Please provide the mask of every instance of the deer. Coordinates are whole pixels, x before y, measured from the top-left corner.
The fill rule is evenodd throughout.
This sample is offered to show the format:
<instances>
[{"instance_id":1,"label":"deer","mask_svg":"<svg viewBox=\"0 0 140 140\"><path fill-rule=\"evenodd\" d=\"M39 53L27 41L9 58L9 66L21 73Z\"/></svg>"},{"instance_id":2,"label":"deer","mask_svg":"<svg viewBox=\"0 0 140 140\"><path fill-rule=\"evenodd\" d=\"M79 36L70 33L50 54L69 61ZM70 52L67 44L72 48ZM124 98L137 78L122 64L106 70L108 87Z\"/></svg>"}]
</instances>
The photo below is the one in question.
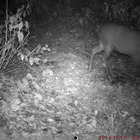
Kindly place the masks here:
<instances>
[{"instance_id":1,"label":"deer","mask_svg":"<svg viewBox=\"0 0 140 140\"><path fill-rule=\"evenodd\" d=\"M99 30L97 34L99 42L99 46L92 49L92 53L89 67L89 71L91 71L93 66L93 61L94 57L97 53L104 52L105 61L106 65L106 69L109 80L110 81L112 82L114 78L113 77L111 68L109 64L109 59L112 52L112 51L116 51L123 54L127 55L132 58L133 62L138 66L140 65L140 33L134 30L121 25L113 24L104 24Z\"/></svg>"}]
</instances>

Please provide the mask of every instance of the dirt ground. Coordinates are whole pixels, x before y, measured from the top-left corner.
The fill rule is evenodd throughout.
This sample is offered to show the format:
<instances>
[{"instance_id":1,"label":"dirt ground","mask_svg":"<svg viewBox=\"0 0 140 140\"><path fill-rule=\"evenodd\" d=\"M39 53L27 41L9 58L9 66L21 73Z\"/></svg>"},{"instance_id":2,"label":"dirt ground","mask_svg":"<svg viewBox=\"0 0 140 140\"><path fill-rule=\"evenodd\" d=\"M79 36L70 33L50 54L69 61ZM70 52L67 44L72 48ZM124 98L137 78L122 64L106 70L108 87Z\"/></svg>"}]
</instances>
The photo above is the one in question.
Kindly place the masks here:
<instances>
[{"instance_id":1,"label":"dirt ground","mask_svg":"<svg viewBox=\"0 0 140 140\"><path fill-rule=\"evenodd\" d=\"M11 93L10 97L3 97L9 104L5 104L1 101L2 114L7 116L5 121L1 119L3 126L8 123L8 132L6 127L3 127L3 131L10 135L10 131L15 133L11 136L13 137L18 136L11 139L23 139L50 140L52 139L59 140L67 139L72 140L76 139L79 140L89 140L98 139L102 136L127 136L127 139L131 139L131 137L140 135L140 97L139 93L140 89L140 78L135 76L135 72L128 73L132 66L126 70L125 61L124 56L121 56L118 60L118 54L114 54L110 61L114 74L115 80L114 84L110 83L107 76L105 66L105 61L102 53L98 55L94 60L94 65L91 72L88 70L90 61L91 51L94 46L98 43L94 30L89 30L78 27L72 27L67 29L67 23L59 21L50 25L45 25L43 22L31 28L31 34L29 40L29 49L32 49L39 45L43 46L48 45L51 51L50 52L46 52L41 56L42 64L32 66L32 69L26 73L22 80L16 81L12 80L11 84L8 84L9 81L3 81L6 86L8 85L8 89ZM5 138L5 134L1 134L0 140L9 140L9 138ZM19 137L21 133L23 137ZM124 69L127 71L123 73Z\"/></svg>"}]
</instances>

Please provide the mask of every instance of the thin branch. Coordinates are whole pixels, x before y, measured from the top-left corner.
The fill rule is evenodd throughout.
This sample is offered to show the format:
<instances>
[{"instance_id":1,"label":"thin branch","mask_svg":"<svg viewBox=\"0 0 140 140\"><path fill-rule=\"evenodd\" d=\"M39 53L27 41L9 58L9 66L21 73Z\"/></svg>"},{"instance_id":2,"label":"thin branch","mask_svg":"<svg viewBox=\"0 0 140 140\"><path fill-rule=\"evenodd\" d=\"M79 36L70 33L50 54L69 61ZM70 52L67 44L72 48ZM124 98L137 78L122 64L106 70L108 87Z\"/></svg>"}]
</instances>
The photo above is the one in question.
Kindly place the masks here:
<instances>
[{"instance_id":1,"label":"thin branch","mask_svg":"<svg viewBox=\"0 0 140 140\"><path fill-rule=\"evenodd\" d=\"M8 0L6 0L6 23L5 21L6 27L6 32L5 45L7 43L8 35Z\"/></svg>"}]
</instances>

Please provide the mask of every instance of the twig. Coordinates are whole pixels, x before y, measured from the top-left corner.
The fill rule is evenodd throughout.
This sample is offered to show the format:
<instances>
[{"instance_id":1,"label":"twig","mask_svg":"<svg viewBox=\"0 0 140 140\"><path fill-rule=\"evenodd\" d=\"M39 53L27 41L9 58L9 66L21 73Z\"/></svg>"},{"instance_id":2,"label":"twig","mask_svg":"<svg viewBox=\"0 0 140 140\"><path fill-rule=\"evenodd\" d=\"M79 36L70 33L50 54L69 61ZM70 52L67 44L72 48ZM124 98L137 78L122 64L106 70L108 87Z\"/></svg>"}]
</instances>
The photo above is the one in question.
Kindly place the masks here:
<instances>
[{"instance_id":1,"label":"twig","mask_svg":"<svg viewBox=\"0 0 140 140\"><path fill-rule=\"evenodd\" d=\"M8 0L6 0L6 23L5 21L6 25L6 37L5 44L7 42L8 36Z\"/></svg>"}]
</instances>

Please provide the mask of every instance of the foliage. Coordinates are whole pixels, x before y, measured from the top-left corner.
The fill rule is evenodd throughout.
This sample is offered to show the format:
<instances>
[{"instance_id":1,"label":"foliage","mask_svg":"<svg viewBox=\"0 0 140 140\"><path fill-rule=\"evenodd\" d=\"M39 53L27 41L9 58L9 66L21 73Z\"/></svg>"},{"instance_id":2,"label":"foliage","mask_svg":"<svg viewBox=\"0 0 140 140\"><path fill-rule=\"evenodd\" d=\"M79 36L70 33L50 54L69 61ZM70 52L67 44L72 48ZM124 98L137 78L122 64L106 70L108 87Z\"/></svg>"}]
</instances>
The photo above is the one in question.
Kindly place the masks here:
<instances>
[{"instance_id":1,"label":"foliage","mask_svg":"<svg viewBox=\"0 0 140 140\"><path fill-rule=\"evenodd\" d=\"M0 26L0 60L0 68L1 70L5 68L16 54L17 54L20 49L24 47L27 43L27 39L29 35L29 25L27 21L24 21L25 17L31 12L31 8L29 4L28 3L25 7L24 5L20 8L18 8L16 14L12 15L9 15L7 11L6 13L7 13L6 17L5 24ZM8 11L8 9L5 10Z\"/></svg>"},{"instance_id":2,"label":"foliage","mask_svg":"<svg viewBox=\"0 0 140 140\"><path fill-rule=\"evenodd\" d=\"M47 59L43 59L42 61L41 57L44 53L46 51L51 51L47 44L43 47L40 45L37 46L34 50L30 51L29 50L24 48L24 50L21 50L18 54L19 57L20 55L21 60L25 60L27 62L32 66L34 64L39 65L41 62L46 63L47 61Z\"/></svg>"},{"instance_id":3,"label":"foliage","mask_svg":"<svg viewBox=\"0 0 140 140\"><path fill-rule=\"evenodd\" d=\"M110 3L105 3L105 7L102 9L105 17L110 21L112 22L116 20L120 21L124 24L130 26L137 27L137 29L140 25L139 26L140 21L139 23L139 19L138 17L140 16L139 9L138 7L134 7L132 2L120 1L121 2L113 1L108 2Z\"/></svg>"},{"instance_id":4,"label":"foliage","mask_svg":"<svg viewBox=\"0 0 140 140\"><path fill-rule=\"evenodd\" d=\"M76 13L75 16L71 21L72 26L87 26L89 24L91 17L93 14L90 8L84 8L80 10L83 12L79 13Z\"/></svg>"}]
</instances>

